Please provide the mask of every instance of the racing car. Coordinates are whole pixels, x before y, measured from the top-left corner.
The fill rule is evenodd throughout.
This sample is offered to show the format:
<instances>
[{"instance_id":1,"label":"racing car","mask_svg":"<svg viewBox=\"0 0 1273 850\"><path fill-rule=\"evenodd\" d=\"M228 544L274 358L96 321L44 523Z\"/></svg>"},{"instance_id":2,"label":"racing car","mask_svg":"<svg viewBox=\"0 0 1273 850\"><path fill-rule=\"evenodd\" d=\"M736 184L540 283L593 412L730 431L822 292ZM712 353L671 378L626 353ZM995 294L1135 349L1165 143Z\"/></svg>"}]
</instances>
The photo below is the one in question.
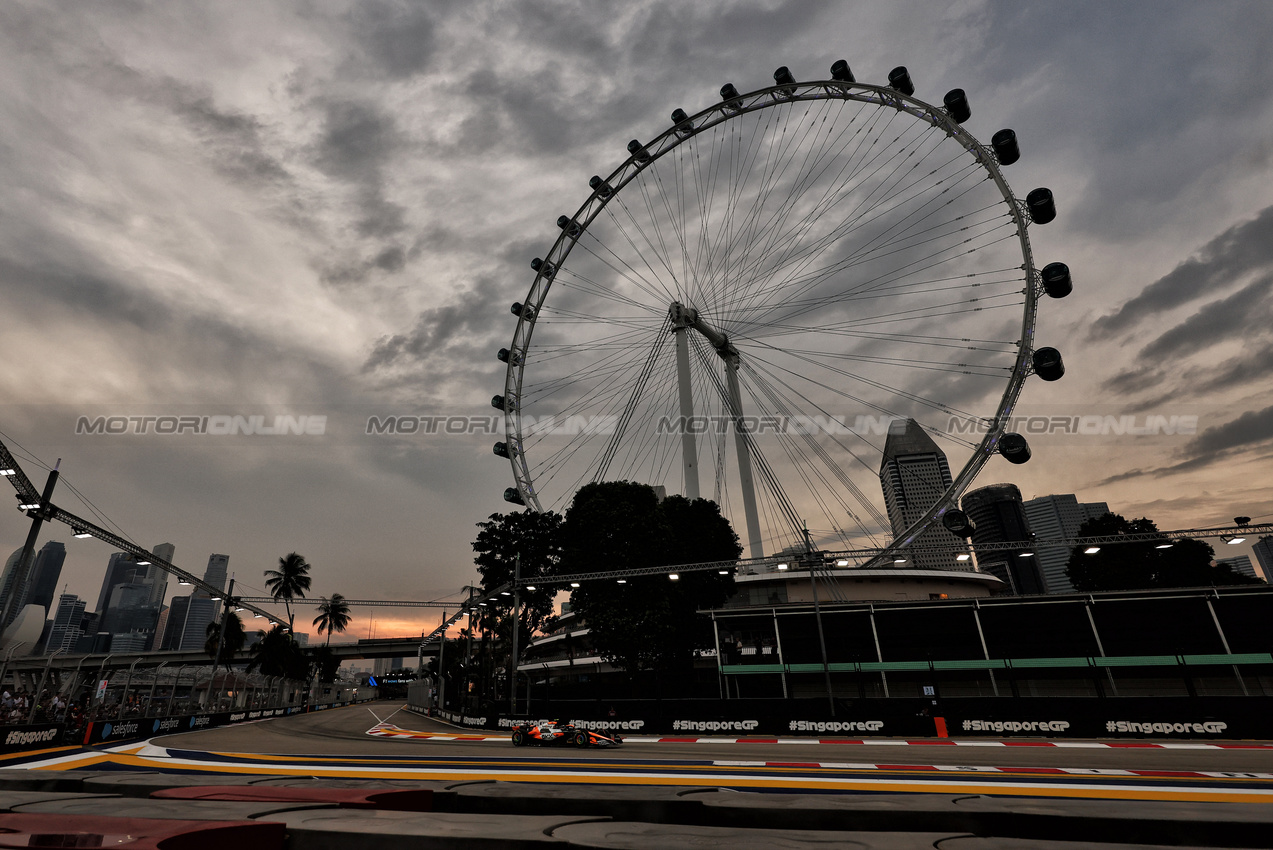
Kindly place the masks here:
<instances>
[{"instance_id":1,"label":"racing car","mask_svg":"<svg viewBox=\"0 0 1273 850\"><path fill-rule=\"evenodd\" d=\"M608 747L617 746L623 742L620 735L609 736L590 730L579 728L571 724L564 724L559 721L543 724L522 724L514 727L511 738L513 745L518 747L534 745L543 746L573 745L581 748L592 747Z\"/></svg>"}]
</instances>

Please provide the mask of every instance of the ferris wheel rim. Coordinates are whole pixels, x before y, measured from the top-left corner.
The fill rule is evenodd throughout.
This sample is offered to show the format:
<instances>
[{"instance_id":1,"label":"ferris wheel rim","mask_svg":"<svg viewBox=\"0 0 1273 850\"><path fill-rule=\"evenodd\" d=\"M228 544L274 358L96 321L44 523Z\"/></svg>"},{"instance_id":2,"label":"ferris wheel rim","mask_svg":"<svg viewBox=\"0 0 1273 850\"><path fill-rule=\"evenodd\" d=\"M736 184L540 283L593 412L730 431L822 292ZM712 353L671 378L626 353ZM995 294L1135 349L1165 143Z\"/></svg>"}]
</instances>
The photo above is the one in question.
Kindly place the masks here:
<instances>
[{"instance_id":1,"label":"ferris wheel rim","mask_svg":"<svg viewBox=\"0 0 1273 850\"><path fill-rule=\"evenodd\" d=\"M600 183L567 222L543 260L523 304L530 309L517 316L505 376L505 433L516 490L528 510L544 511L524 450L520 400L533 330L557 274L593 221L622 190L646 169L703 131L754 112L802 101L839 100L889 107L916 120L925 121L958 141L992 180L1003 201L1008 205L1019 244L1026 283L1016 358L993 417L985 417L983 437L944 492L921 519L896 536L884 552L904 547L951 507L993 455L1009 421L1027 377L1033 372L1031 363L1040 281L1028 235L1030 216L1005 179L996 155L949 115L947 110L887 86L836 80L823 80L767 86L709 106L673 125L637 149Z\"/></svg>"}]
</instances>

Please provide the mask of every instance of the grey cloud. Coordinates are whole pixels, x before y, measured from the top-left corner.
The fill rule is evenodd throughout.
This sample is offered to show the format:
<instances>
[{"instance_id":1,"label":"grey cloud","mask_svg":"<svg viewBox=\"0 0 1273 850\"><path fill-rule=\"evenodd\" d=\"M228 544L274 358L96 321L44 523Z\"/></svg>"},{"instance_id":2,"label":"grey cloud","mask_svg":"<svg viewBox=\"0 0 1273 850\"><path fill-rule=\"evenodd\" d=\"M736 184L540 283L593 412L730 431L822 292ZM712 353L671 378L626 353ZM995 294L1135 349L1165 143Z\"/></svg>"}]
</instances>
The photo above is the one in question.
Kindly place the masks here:
<instances>
[{"instance_id":1,"label":"grey cloud","mask_svg":"<svg viewBox=\"0 0 1273 850\"><path fill-rule=\"evenodd\" d=\"M1016 126L1024 158L1013 170L1045 175L1053 162L1077 170L1083 189L1079 197L1058 196L1064 226L1114 241L1127 236L1143 236L1198 197L1213 196L1212 183L1237 176L1240 153L1254 137L1267 135L1268 110L1263 104L1254 107L1238 80L1266 80L1273 74L1273 53L1265 35L1273 25L1273 6L1255 3L1199 4L1180 0L1152 5L1084 1L1055 4L992 2L984 6L984 49L960 57L965 68L975 72L975 79L1013 94L992 108ZM1258 165L1245 165L1250 179L1261 179ZM1014 92L1013 81L1029 82Z\"/></svg>"},{"instance_id":2,"label":"grey cloud","mask_svg":"<svg viewBox=\"0 0 1273 850\"><path fill-rule=\"evenodd\" d=\"M1205 305L1195 314L1158 337L1140 352L1140 359L1158 359L1183 357L1231 338L1234 334L1262 329L1269 326L1268 297L1273 288L1273 277L1266 277L1252 283L1228 297Z\"/></svg>"},{"instance_id":3,"label":"grey cloud","mask_svg":"<svg viewBox=\"0 0 1273 850\"><path fill-rule=\"evenodd\" d=\"M406 228L407 209L385 198L385 170L403 148L404 138L393 117L369 100L334 100L320 102L324 122L321 136L314 150L314 164L330 176L345 182L353 188L357 213L355 228L360 237L382 239L394 236ZM338 283L356 282L366 276L355 271L359 264L344 261L342 271L323 275L326 281Z\"/></svg>"},{"instance_id":4,"label":"grey cloud","mask_svg":"<svg viewBox=\"0 0 1273 850\"><path fill-rule=\"evenodd\" d=\"M1220 367L1208 365L1189 365L1189 356L1236 338L1249 340L1263 334L1270 325L1270 307L1269 294L1273 289L1273 278L1266 277L1252 283L1227 298L1207 304L1192 316L1162 334L1141 350L1134 366L1105 381L1102 386L1117 393L1133 393L1151 387L1159 387L1171 375L1171 385L1207 386L1214 389L1260 378L1260 373L1251 374L1250 367L1260 365L1259 358L1233 358ZM1145 402L1142 407L1152 406L1153 402ZM1263 368L1269 367L1266 356Z\"/></svg>"},{"instance_id":5,"label":"grey cloud","mask_svg":"<svg viewBox=\"0 0 1273 850\"><path fill-rule=\"evenodd\" d=\"M1236 418L1224 424L1208 428L1189 442L1178 454L1184 459L1171 465L1149 470L1139 469L1117 474L1101 480L1098 486L1148 475L1157 476L1175 474L1206 467L1231 454L1255 448L1273 442L1273 405L1259 410L1245 412Z\"/></svg>"},{"instance_id":6,"label":"grey cloud","mask_svg":"<svg viewBox=\"0 0 1273 850\"><path fill-rule=\"evenodd\" d=\"M406 78L428 70L436 49L434 10L425 4L414 2L372 2L366 0L355 4L349 18L353 35L366 62L391 78Z\"/></svg>"},{"instance_id":7,"label":"grey cloud","mask_svg":"<svg viewBox=\"0 0 1273 850\"><path fill-rule=\"evenodd\" d=\"M320 169L332 176L353 182L378 182L382 169L403 142L393 118L369 100L344 100L321 103L324 121L323 133L317 147L315 162Z\"/></svg>"},{"instance_id":8,"label":"grey cloud","mask_svg":"<svg viewBox=\"0 0 1273 850\"><path fill-rule=\"evenodd\" d=\"M1185 447L1184 452L1196 458L1210 458L1227 451L1239 449L1273 440L1273 405L1257 411L1247 411L1235 419L1222 425L1209 428L1195 438Z\"/></svg>"},{"instance_id":9,"label":"grey cloud","mask_svg":"<svg viewBox=\"0 0 1273 850\"><path fill-rule=\"evenodd\" d=\"M363 372L370 373L404 369L421 370L436 359L463 361L489 348L489 341L502 326L495 322L500 313L494 306L497 297L495 282L485 277L476 286L453 303L424 311L419 315L410 331L381 338L374 345L363 367ZM494 364L493 351L486 351ZM493 367L479 371L490 372Z\"/></svg>"},{"instance_id":10,"label":"grey cloud","mask_svg":"<svg viewBox=\"0 0 1273 850\"><path fill-rule=\"evenodd\" d=\"M1193 300L1205 297L1250 272L1267 268L1273 264L1273 205L1261 211L1254 219L1232 226L1210 241L1193 257L1183 262L1169 273L1148 286L1114 313L1099 319L1091 325L1093 337L1110 338L1138 322Z\"/></svg>"}]
</instances>

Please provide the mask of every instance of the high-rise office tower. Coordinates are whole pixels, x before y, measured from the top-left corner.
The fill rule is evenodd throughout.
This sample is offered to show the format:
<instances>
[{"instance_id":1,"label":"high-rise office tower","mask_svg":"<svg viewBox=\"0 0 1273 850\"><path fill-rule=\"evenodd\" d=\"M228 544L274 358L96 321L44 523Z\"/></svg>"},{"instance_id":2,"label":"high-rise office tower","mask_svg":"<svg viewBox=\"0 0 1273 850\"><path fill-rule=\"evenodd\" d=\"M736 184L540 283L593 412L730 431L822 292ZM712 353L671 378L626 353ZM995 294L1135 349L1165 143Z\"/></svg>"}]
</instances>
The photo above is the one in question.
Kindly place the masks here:
<instances>
[{"instance_id":1,"label":"high-rise office tower","mask_svg":"<svg viewBox=\"0 0 1273 850\"><path fill-rule=\"evenodd\" d=\"M1259 578L1250 557L1245 555L1229 556L1215 559L1218 564L1224 564L1230 567L1233 571L1251 578Z\"/></svg>"},{"instance_id":2,"label":"high-rise office tower","mask_svg":"<svg viewBox=\"0 0 1273 850\"><path fill-rule=\"evenodd\" d=\"M122 552L118 552L111 555L99 594L95 611L104 613L113 589L118 585L127 584L140 584L145 583L150 567L138 564L132 555Z\"/></svg>"},{"instance_id":3,"label":"high-rise office tower","mask_svg":"<svg viewBox=\"0 0 1273 850\"><path fill-rule=\"evenodd\" d=\"M148 579L152 587L150 602L156 605L162 604L167 590L168 574L156 565L151 565L148 575ZM161 543L152 548L153 554L169 563L173 563L175 555L175 545L170 543Z\"/></svg>"},{"instance_id":4,"label":"high-rise office tower","mask_svg":"<svg viewBox=\"0 0 1273 850\"><path fill-rule=\"evenodd\" d=\"M978 565L982 571L990 573L1006 582L1018 596L1044 593L1044 582L1031 539L1031 530L1024 510L1020 491L1014 484L994 484L965 493L962 499L962 508L976 528L972 537L974 546L1003 543L1020 543L1019 547L977 553Z\"/></svg>"},{"instance_id":5,"label":"high-rise office tower","mask_svg":"<svg viewBox=\"0 0 1273 850\"><path fill-rule=\"evenodd\" d=\"M164 628L158 639L158 648L162 650L176 650L181 648L181 643L192 596L175 596L171 599Z\"/></svg>"},{"instance_id":6,"label":"high-rise office tower","mask_svg":"<svg viewBox=\"0 0 1273 850\"><path fill-rule=\"evenodd\" d=\"M879 475L892 531L896 540L931 507L953 482L946 456L915 419L895 421L886 439ZM926 569L971 569L971 565L956 561L956 555L967 550L963 542L936 522L919 535L901 554L908 560L899 566Z\"/></svg>"},{"instance_id":7,"label":"high-rise office tower","mask_svg":"<svg viewBox=\"0 0 1273 850\"><path fill-rule=\"evenodd\" d=\"M114 634L143 631L153 632L158 615L157 607L149 604L151 586L145 582L119 584L113 588L102 617L100 630Z\"/></svg>"},{"instance_id":8,"label":"high-rise office tower","mask_svg":"<svg viewBox=\"0 0 1273 850\"><path fill-rule=\"evenodd\" d=\"M1071 539L1077 537L1080 528L1086 520L1098 518L1110 512L1106 502L1080 503L1074 494L1059 494L1035 498L1024 502L1023 506L1031 529L1038 540ZM1035 551L1048 593L1070 592L1074 589L1065 572L1071 553L1071 546L1045 543L1037 546Z\"/></svg>"},{"instance_id":9,"label":"high-rise office tower","mask_svg":"<svg viewBox=\"0 0 1273 850\"><path fill-rule=\"evenodd\" d=\"M46 612L52 612L54 596L66 555L65 545L61 542L51 541L45 544L36 555L26 597L22 605L37 604L45 608Z\"/></svg>"},{"instance_id":10,"label":"high-rise office tower","mask_svg":"<svg viewBox=\"0 0 1273 850\"><path fill-rule=\"evenodd\" d=\"M179 648L183 650L198 649L204 645L208 625L216 620L222 601L210 597L205 591L199 590L192 594L185 620L185 624ZM228 571L228 555L212 554L209 559L203 581L223 592L225 591Z\"/></svg>"},{"instance_id":11,"label":"high-rise office tower","mask_svg":"<svg viewBox=\"0 0 1273 850\"><path fill-rule=\"evenodd\" d=\"M83 633L82 626L86 603L74 594L61 594L53 619L53 625L46 643L46 652L51 653L59 651L72 652Z\"/></svg>"},{"instance_id":12,"label":"high-rise office tower","mask_svg":"<svg viewBox=\"0 0 1273 850\"><path fill-rule=\"evenodd\" d=\"M1263 572L1265 581L1273 581L1273 536L1263 536L1253 546L1253 550Z\"/></svg>"},{"instance_id":13,"label":"high-rise office tower","mask_svg":"<svg viewBox=\"0 0 1273 850\"><path fill-rule=\"evenodd\" d=\"M203 581L221 591L225 591L228 572L228 555L214 554L209 557L208 564L204 574Z\"/></svg>"},{"instance_id":14,"label":"high-rise office tower","mask_svg":"<svg viewBox=\"0 0 1273 850\"><path fill-rule=\"evenodd\" d=\"M3 573L0 577L0 606L7 599L17 578L17 569L23 550L20 546L6 560Z\"/></svg>"}]
</instances>

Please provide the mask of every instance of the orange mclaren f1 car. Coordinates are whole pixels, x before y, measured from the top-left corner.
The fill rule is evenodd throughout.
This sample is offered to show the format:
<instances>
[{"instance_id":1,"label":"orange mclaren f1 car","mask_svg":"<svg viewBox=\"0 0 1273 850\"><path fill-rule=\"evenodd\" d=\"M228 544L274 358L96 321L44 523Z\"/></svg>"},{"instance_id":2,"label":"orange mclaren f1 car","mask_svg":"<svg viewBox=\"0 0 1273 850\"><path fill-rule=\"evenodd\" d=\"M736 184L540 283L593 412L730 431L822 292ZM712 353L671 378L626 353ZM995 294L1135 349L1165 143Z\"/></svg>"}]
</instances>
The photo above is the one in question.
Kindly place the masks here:
<instances>
[{"instance_id":1,"label":"orange mclaren f1 car","mask_svg":"<svg viewBox=\"0 0 1273 850\"><path fill-rule=\"evenodd\" d=\"M581 748L592 747L608 747L617 746L622 743L622 738L618 734L610 736L598 732L577 727L572 724L564 724L558 721L545 724L522 724L513 728L511 739L514 746L560 746L573 745Z\"/></svg>"}]
</instances>

